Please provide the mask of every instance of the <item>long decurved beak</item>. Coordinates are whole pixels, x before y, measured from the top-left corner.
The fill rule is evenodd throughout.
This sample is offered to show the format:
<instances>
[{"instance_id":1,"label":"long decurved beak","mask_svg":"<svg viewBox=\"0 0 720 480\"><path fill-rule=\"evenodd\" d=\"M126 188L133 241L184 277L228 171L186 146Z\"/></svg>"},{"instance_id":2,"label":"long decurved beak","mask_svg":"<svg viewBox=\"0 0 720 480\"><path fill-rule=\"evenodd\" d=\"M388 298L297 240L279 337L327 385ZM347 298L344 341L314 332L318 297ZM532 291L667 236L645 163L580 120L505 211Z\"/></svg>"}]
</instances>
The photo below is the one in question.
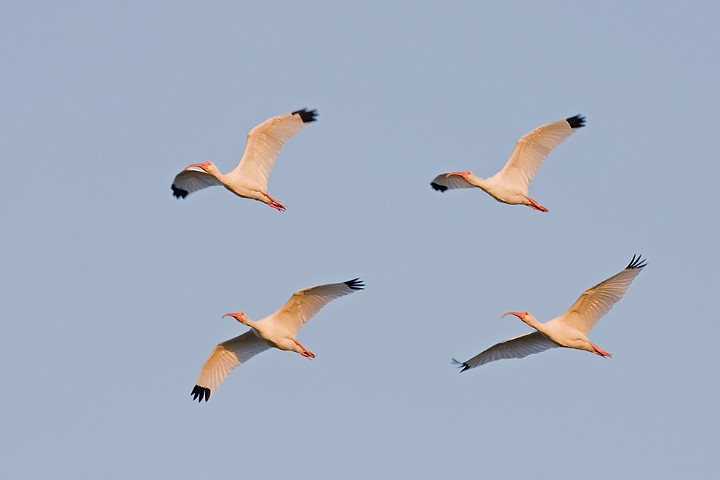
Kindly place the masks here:
<instances>
[{"instance_id":1,"label":"long decurved beak","mask_svg":"<svg viewBox=\"0 0 720 480\"><path fill-rule=\"evenodd\" d=\"M193 167L201 169L206 172L206 168L209 166L209 162L203 162L201 163L193 163L187 166L186 169Z\"/></svg>"},{"instance_id":2,"label":"long decurved beak","mask_svg":"<svg viewBox=\"0 0 720 480\"><path fill-rule=\"evenodd\" d=\"M500 317L503 318L508 315L513 315L521 319L522 319L523 313L524 312L518 312L510 311L512 312L507 312Z\"/></svg>"},{"instance_id":3,"label":"long decurved beak","mask_svg":"<svg viewBox=\"0 0 720 480\"><path fill-rule=\"evenodd\" d=\"M230 312L232 313L227 313L222 316L221 318L224 318L229 316L235 318L236 318L236 313L234 313Z\"/></svg>"}]
</instances>

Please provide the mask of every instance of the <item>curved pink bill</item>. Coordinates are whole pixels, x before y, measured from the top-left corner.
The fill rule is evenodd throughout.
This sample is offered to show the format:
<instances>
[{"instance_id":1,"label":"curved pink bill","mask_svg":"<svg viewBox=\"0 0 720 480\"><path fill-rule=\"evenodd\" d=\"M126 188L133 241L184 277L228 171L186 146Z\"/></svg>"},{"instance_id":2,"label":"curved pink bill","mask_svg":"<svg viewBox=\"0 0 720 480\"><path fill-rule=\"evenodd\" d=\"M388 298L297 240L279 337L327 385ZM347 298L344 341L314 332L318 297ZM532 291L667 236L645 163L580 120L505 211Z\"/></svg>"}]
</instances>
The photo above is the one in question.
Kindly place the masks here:
<instances>
[{"instance_id":1,"label":"curved pink bill","mask_svg":"<svg viewBox=\"0 0 720 480\"><path fill-rule=\"evenodd\" d=\"M186 169L193 167L200 168L204 170L205 169L203 168L208 166L210 162L203 162L201 163L194 163L187 166Z\"/></svg>"}]
</instances>

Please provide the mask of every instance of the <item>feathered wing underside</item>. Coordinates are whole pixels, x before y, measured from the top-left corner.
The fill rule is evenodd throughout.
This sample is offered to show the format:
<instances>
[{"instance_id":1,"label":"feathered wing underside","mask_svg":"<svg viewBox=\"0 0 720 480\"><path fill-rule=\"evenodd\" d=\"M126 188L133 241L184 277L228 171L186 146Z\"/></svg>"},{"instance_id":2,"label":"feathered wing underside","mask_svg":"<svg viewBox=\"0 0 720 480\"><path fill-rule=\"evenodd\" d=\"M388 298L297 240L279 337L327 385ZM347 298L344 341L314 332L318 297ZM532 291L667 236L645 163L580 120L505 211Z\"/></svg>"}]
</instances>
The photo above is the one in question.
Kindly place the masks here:
<instances>
[{"instance_id":1,"label":"feathered wing underside","mask_svg":"<svg viewBox=\"0 0 720 480\"><path fill-rule=\"evenodd\" d=\"M216 346L204 364L199 375L192 393L195 399L199 397L199 401L208 399L211 392L217 389L231 371L239 365L246 362L254 356L270 348L270 345L256 335L253 330L251 330L241 335L221 343Z\"/></svg>"},{"instance_id":2,"label":"feathered wing underside","mask_svg":"<svg viewBox=\"0 0 720 480\"><path fill-rule=\"evenodd\" d=\"M314 116L309 120L304 120L303 113L314 115L314 112L302 111L280 115L269 119L253 128L248 135L246 147L241 161L233 171L229 172L227 176L242 178L243 182L251 184L260 190L266 191L270 172L286 140L293 136L304 127L305 123L314 120Z\"/></svg>"},{"instance_id":3,"label":"feathered wing underside","mask_svg":"<svg viewBox=\"0 0 720 480\"><path fill-rule=\"evenodd\" d=\"M480 366L495 361L505 359L516 359L523 358L529 355L539 353L559 346L538 331L512 338L503 342L496 344L468 360L464 362L458 362L462 367L462 371Z\"/></svg>"},{"instance_id":4,"label":"feathered wing underside","mask_svg":"<svg viewBox=\"0 0 720 480\"><path fill-rule=\"evenodd\" d=\"M294 334L298 332L304 324L308 322L314 315L328 303L335 299L363 289L365 285L358 278L344 282L317 286L305 289L295 292L285 304L278 311L273 314L277 321L283 324Z\"/></svg>"},{"instance_id":5,"label":"feathered wing underside","mask_svg":"<svg viewBox=\"0 0 720 480\"><path fill-rule=\"evenodd\" d=\"M431 183L432 189L443 192L449 189L470 188L475 186L466 181L463 177L456 175L447 176L447 173L444 173L437 176Z\"/></svg>"},{"instance_id":6,"label":"feathered wing underside","mask_svg":"<svg viewBox=\"0 0 720 480\"><path fill-rule=\"evenodd\" d=\"M537 128L528 133L519 139L511 156L506 164L496 177L502 178L504 182L511 182L522 186L526 189L534 177L538 169L552 149L561 143L580 127L584 126L584 117L576 116L567 119L550 123Z\"/></svg>"},{"instance_id":7,"label":"feathered wing underside","mask_svg":"<svg viewBox=\"0 0 720 480\"><path fill-rule=\"evenodd\" d=\"M634 279L646 265L645 261L639 256L633 256L632 261L624 270L585 291L567 311L561 316L559 320L576 328L587 335L593 327L623 296Z\"/></svg>"},{"instance_id":8,"label":"feathered wing underside","mask_svg":"<svg viewBox=\"0 0 720 480\"><path fill-rule=\"evenodd\" d=\"M219 186L223 184L213 176L207 173L198 167L188 167L176 176L171 187L173 194L176 198L184 198L191 193L206 188L213 186Z\"/></svg>"}]
</instances>

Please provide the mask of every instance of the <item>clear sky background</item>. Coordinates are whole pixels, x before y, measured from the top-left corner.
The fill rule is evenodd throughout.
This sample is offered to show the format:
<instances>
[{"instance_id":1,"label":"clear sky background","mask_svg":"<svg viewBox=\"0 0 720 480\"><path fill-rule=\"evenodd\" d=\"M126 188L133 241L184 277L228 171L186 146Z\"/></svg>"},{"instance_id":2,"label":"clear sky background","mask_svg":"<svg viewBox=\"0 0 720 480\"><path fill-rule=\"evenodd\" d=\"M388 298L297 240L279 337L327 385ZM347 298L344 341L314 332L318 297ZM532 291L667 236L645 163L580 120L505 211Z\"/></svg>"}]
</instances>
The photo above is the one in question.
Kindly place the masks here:
<instances>
[{"instance_id":1,"label":"clear sky background","mask_svg":"<svg viewBox=\"0 0 720 480\"><path fill-rule=\"evenodd\" d=\"M0 158L3 168L0 286L0 422L0 462L5 478L111 479L154 478L472 479L477 478L716 478L719 465L718 296L719 55L719 2L499 2L41 2L1 1L0 6ZM319 356L313 362L288 352L267 351L234 371L207 404L192 403L190 392L212 346L247 329L221 314L242 309L256 320L276 310L296 289L362 277L368 289L330 303L300 334L300 340ZM509 310L530 310L543 322L565 311L583 290L620 271L637 252L650 262L624 298L590 334L595 343L614 354L612 360L562 348L520 360L497 362L459 375L449 358L467 359L496 342L530 331L519 319L499 316ZM173 176L189 163L211 160L224 172L236 166L248 131L266 118L304 107L319 109L319 118L287 143L270 177L270 193L289 207L284 214L216 187L177 201L169 191ZM588 125L552 152L531 185L531 193L550 213L500 204L481 191L433 192L428 184L437 173L468 168L485 178L502 168L518 137L539 125L583 113Z\"/></svg>"}]
</instances>

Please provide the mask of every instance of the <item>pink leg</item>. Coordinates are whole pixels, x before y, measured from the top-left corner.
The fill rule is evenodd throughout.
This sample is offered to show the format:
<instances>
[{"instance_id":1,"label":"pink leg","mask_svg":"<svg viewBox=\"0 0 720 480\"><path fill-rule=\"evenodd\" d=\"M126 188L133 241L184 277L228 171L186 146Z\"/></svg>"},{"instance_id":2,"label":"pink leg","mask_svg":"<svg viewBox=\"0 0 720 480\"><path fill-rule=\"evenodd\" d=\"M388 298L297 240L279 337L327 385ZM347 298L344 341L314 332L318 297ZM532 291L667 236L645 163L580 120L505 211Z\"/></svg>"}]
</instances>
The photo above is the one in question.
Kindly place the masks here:
<instances>
[{"instance_id":1,"label":"pink leg","mask_svg":"<svg viewBox=\"0 0 720 480\"><path fill-rule=\"evenodd\" d=\"M304 351L300 354L303 356L310 359L316 357L316 355L301 344L295 339L292 341Z\"/></svg>"},{"instance_id":2,"label":"pink leg","mask_svg":"<svg viewBox=\"0 0 720 480\"><path fill-rule=\"evenodd\" d=\"M269 199L271 203L267 205L279 211L284 211L287 209L286 208L283 204L272 197L271 197L268 193L264 192L262 193Z\"/></svg>"},{"instance_id":3,"label":"pink leg","mask_svg":"<svg viewBox=\"0 0 720 480\"><path fill-rule=\"evenodd\" d=\"M592 348L594 349L594 353L605 358L606 357L612 357L612 354L602 349L596 345L592 343L591 344Z\"/></svg>"},{"instance_id":4,"label":"pink leg","mask_svg":"<svg viewBox=\"0 0 720 480\"><path fill-rule=\"evenodd\" d=\"M549 210L545 207L541 205L536 201L530 197L528 196L523 196L531 203L528 206L536 210L544 212L548 212Z\"/></svg>"}]
</instances>

